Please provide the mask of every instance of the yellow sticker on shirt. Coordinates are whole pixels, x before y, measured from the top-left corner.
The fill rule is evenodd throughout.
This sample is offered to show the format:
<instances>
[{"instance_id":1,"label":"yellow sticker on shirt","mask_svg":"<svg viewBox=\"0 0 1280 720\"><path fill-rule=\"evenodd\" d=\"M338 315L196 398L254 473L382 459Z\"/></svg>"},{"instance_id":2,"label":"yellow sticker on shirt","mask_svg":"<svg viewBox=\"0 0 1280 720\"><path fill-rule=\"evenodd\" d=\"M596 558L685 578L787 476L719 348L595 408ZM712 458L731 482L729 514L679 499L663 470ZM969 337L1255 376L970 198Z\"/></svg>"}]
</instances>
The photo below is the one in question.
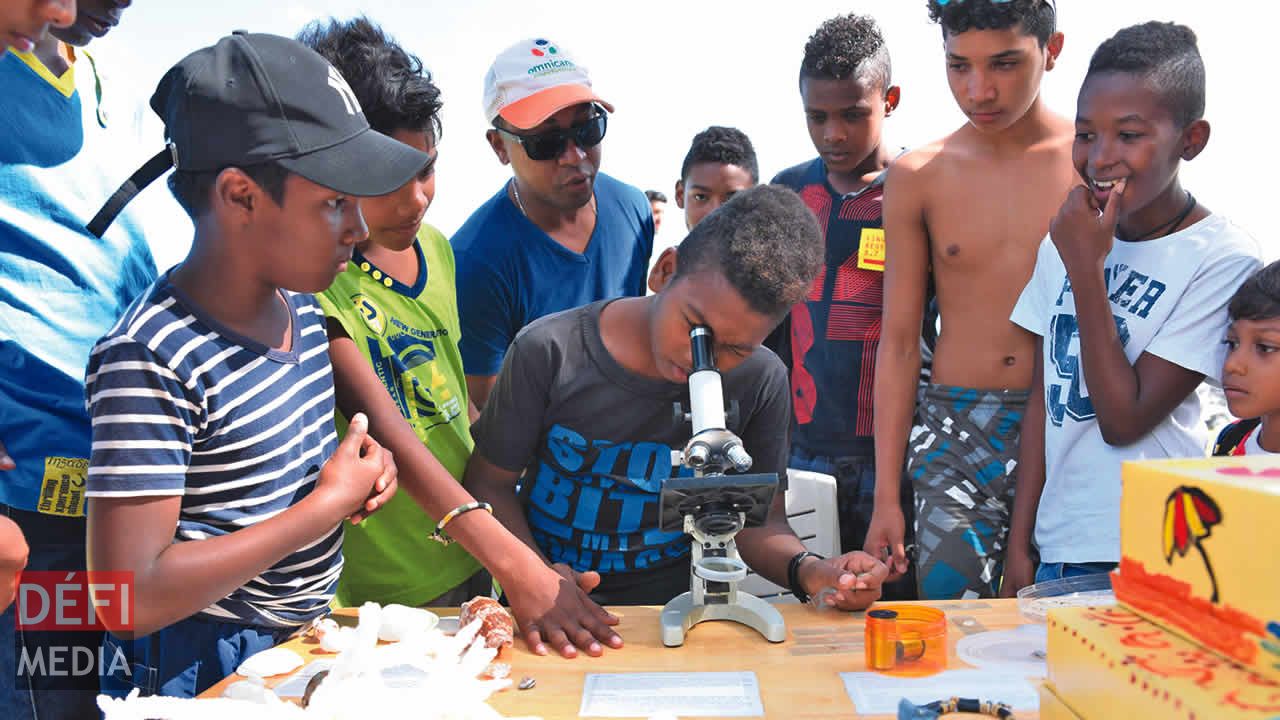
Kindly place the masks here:
<instances>
[{"instance_id":1,"label":"yellow sticker on shirt","mask_svg":"<svg viewBox=\"0 0 1280 720\"><path fill-rule=\"evenodd\" d=\"M37 510L41 513L61 516L76 517L84 515L85 507L85 489L89 460L84 458L73 458L49 456L45 461L45 471Z\"/></svg>"},{"instance_id":2,"label":"yellow sticker on shirt","mask_svg":"<svg viewBox=\"0 0 1280 720\"><path fill-rule=\"evenodd\" d=\"M862 228L858 254L857 268L883 272L885 261L885 237L883 229L873 228Z\"/></svg>"}]
</instances>

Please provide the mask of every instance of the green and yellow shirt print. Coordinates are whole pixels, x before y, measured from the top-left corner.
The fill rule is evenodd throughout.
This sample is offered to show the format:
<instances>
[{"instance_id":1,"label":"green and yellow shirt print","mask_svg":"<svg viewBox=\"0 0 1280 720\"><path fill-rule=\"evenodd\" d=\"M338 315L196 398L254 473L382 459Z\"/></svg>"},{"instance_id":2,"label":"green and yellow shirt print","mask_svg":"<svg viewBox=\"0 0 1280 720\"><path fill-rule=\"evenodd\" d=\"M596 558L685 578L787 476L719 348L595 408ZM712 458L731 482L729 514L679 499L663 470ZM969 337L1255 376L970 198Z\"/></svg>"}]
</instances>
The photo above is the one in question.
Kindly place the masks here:
<instances>
[{"instance_id":1,"label":"green and yellow shirt print","mask_svg":"<svg viewBox=\"0 0 1280 720\"><path fill-rule=\"evenodd\" d=\"M459 328L452 249L443 234L424 223L414 245L419 261L418 281L411 287L393 279L358 252L328 290L317 296L327 316L339 322L360 349L416 434L455 479L461 481L472 447L464 371L458 346ZM386 506L359 526L348 526L343 548L349 562L339 583L338 600L346 606L370 601L422 605L459 584L477 571L480 565L458 545L443 546L428 539L435 522L403 491ZM340 434L344 434L347 420L340 412L335 416Z\"/></svg>"}]
</instances>

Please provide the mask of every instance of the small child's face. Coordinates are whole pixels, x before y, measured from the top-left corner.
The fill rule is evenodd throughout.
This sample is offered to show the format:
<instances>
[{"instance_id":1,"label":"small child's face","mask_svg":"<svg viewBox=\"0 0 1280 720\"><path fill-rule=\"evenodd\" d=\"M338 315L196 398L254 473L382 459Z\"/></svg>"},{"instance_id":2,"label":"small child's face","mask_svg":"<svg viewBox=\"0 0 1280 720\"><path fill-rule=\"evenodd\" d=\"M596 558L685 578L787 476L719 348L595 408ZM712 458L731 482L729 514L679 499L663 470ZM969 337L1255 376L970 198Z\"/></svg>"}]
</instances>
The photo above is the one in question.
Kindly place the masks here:
<instances>
[{"instance_id":1,"label":"small child's face","mask_svg":"<svg viewBox=\"0 0 1280 720\"><path fill-rule=\"evenodd\" d=\"M1280 317L1261 320L1238 319L1232 322L1227 331L1226 342L1228 353L1224 363L1222 383L1230 412L1238 418L1252 418L1280 412Z\"/></svg>"},{"instance_id":2,"label":"small child's face","mask_svg":"<svg viewBox=\"0 0 1280 720\"><path fill-rule=\"evenodd\" d=\"M858 173L880 145L883 121L896 105L897 91L894 87L891 95L875 80L854 76L838 80L818 77L801 77L800 87L808 131L814 146L829 171L842 174Z\"/></svg>"},{"instance_id":3,"label":"small child's face","mask_svg":"<svg viewBox=\"0 0 1280 720\"><path fill-rule=\"evenodd\" d=\"M292 173L286 180L283 204L277 207L263 192L262 215L255 217L251 241L260 253L272 285L296 292L318 293L328 288L350 259L355 245L367 238L367 230L356 197L342 194Z\"/></svg>"},{"instance_id":4,"label":"small child's face","mask_svg":"<svg viewBox=\"0 0 1280 720\"><path fill-rule=\"evenodd\" d=\"M360 199L360 207L369 230L369 243L395 251L402 251L411 247L425 215L434 197L436 176L434 171L437 154L432 133L418 130L395 130L391 137L428 154L431 158L427 165L412 179L396 191L382 196Z\"/></svg>"},{"instance_id":5,"label":"small child's face","mask_svg":"<svg viewBox=\"0 0 1280 720\"><path fill-rule=\"evenodd\" d=\"M1061 36L1055 35L1044 48L1035 36L1022 33L1018 27L998 30L973 30L944 36L948 82L954 99L973 127L982 132L998 133L1006 130L1025 116L1038 98L1044 73L1053 67L1061 44Z\"/></svg>"},{"instance_id":6,"label":"small child's face","mask_svg":"<svg viewBox=\"0 0 1280 720\"><path fill-rule=\"evenodd\" d=\"M678 206L684 210L687 229L691 230L704 218L739 192L754 186L755 182L747 170L737 165L715 162L705 162L691 165L687 177L676 182L675 195Z\"/></svg>"},{"instance_id":7,"label":"small child's face","mask_svg":"<svg viewBox=\"0 0 1280 720\"><path fill-rule=\"evenodd\" d=\"M1075 168L1093 194L1099 208L1104 208L1117 180L1125 179L1126 183L1119 219L1122 224L1130 217L1146 208L1164 192L1176 178L1186 140L1183 128L1178 127L1172 115L1139 75L1120 72L1111 72L1089 76L1079 93L1073 156Z\"/></svg>"},{"instance_id":8,"label":"small child's face","mask_svg":"<svg viewBox=\"0 0 1280 720\"><path fill-rule=\"evenodd\" d=\"M650 345L658 373L672 383L686 383L692 366L690 331L696 326L708 326L713 333L715 362L720 372L728 372L748 358L764 340L777 324L778 320L756 312L720 271L706 269L675 279L660 292L654 307L654 316L650 326Z\"/></svg>"},{"instance_id":9,"label":"small child's face","mask_svg":"<svg viewBox=\"0 0 1280 720\"><path fill-rule=\"evenodd\" d=\"M31 52L50 26L65 27L72 23L76 16L76 3L72 0L6 0L0 3L0 57L11 47L21 52Z\"/></svg>"}]
</instances>

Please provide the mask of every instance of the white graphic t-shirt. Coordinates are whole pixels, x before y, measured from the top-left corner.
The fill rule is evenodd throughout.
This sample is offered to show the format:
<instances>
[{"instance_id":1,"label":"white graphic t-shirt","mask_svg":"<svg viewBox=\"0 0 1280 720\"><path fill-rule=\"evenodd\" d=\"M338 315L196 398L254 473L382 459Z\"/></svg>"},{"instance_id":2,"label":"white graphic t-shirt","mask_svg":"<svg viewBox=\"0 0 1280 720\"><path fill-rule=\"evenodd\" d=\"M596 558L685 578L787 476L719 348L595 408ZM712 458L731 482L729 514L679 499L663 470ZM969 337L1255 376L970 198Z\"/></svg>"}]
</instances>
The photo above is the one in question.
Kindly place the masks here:
<instances>
[{"instance_id":1,"label":"white graphic t-shirt","mask_svg":"<svg viewBox=\"0 0 1280 720\"><path fill-rule=\"evenodd\" d=\"M1131 445L1119 447L1107 444L1102 437L1082 367L1079 329L1071 286L1064 266L1050 237L1043 239L1034 272L1013 312L1010 320L1044 338L1045 445L1046 479L1034 528L1042 563L1112 561L1120 560L1119 513L1122 462L1135 460L1203 456L1207 440L1197 393L1192 393L1150 432ZM1142 242L1116 241L1103 266L1111 306L1128 361L1132 364L1145 352L1219 381L1225 355L1226 305L1239 284L1261 266L1258 242L1222 216L1212 215L1177 233Z\"/></svg>"}]
</instances>

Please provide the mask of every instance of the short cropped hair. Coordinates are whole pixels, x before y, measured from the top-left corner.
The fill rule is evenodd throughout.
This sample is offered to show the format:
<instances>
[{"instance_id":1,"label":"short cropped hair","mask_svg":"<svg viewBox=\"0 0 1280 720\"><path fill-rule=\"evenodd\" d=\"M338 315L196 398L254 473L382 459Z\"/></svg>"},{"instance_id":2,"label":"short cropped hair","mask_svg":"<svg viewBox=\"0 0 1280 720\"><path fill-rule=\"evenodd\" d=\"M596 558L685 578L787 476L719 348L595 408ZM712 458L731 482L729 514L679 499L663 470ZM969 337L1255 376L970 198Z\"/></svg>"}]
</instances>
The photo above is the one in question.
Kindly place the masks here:
<instances>
[{"instance_id":1,"label":"short cropped hair","mask_svg":"<svg viewBox=\"0 0 1280 720\"><path fill-rule=\"evenodd\" d=\"M1229 302L1228 311L1231 321L1242 319L1256 321L1270 320L1280 318L1280 260L1270 264L1251 275L1236 291Z\"/></svg>"},{"instance_id":2,"label":"short cropped hair","mask_svg":"<svg viewBox=\"0 0 1280 720\"><path fill-rule=\"evenodd\" d=\"M721 272L735 290L739 292L753 310L770 317L780 316L806 296L824 258L823 240L815 217L795 192L782 186L759 185L736 194L697 225L678 247L675 280L710 268Z\"/></svg>"},{"instance_id":3,"label":"short cropped hair","mask_svg":"<svg viewBox=\"0 0 1280 720\"><path fill-rule=\"evenodd\" d=\"M711 126L695 135L690 148L683 161L680 176L682 180L686 179L692 166L701 163L717 163L737 166L747 170L754 184L760 181L756 154L751 142L745 133L734 127Z\"/></svg>"},{"instance_id":4,"label":"short cropped hair","mask_svg":"<svg viewBox=\"0 0 1280 720\"><path fill-rule=\"evenodd\" d=\"M647 190L643 192L650 203L659 202L664 203L668 202L668 198L663 192L656 190Z\"/></svg>"},{"instance_id":5,"label":"short cropped hair","mask_svg":"<svg viewBox=\"0 0 1280 720\"><path fill-rule=\"evenodd\" d=\"M188 171L176 170L169 175L167 182L171 193L191 218L195 220L209 212L211 205L211 198L214 186L221 171ZM282 205L285 194L285 183L291 172L273 161L244 166L236 166L265 191L270 198L278 205Z\"/></svg>"},{"instance_id":6,"label":"short cropped hair","mask_svg":"<svg viewBox=\"0 0 1280 720\"><path fill-rule=\"evenodd\" d=\"M313 49L331 63L347 81L359 102L370 125L376 131L388 135L397 130L428 132L438 141L442 128L440 118L442 104L440 91L418 57L407 52L378 26L365 16L344 21L331 18L327 21L313 21L299 32L297 39Z\"/></svg>"},{"instance_id":7,"label":"short cropped hair","mask_svg":"<svg viewBox=\"0 0 1280 720\"><path fill-rule=\"evenodd\" d=\"M871 16L851 13L832 18L822 23L806 43L800 74L801 79L814 78L841 80L851 77L864 78L885 92L891 85L891 64L889 52L877 23Z\"/></svg>"},{"instance_id":8,"label":"short cropped hair","mask_svg":"<svg viewBox=\"0 0 1280 720\"><path fill-rule=\"evenodd\" d=\"M960 34L972 30L1002 30L1018 26L1023 34L1036 37L1041 47L1045 46L1056 29L1056 5L1050 0L1010 0L1006 2L994 2L990 0L952 0L941 2L937 0L927 0L930 20L941 25L944 36Z\"/></svg>"},{"instance_id":9,"label":"short cropped hair","mask_svg":"<svg viewBox=\"0 0 1280 720\"><path fill-rule=\"evenodd\" d=\"M1179 24L1154 21L1122 29L1099 46L1092 56L1086 77L1104 73L1128 73L1142 77L1159 97L1161 104L1168 109L1181 128L1204 117L1206 86L1205 67L1197 45L1196 35L1190 28Z\"/></svg>"}]
</instances>

